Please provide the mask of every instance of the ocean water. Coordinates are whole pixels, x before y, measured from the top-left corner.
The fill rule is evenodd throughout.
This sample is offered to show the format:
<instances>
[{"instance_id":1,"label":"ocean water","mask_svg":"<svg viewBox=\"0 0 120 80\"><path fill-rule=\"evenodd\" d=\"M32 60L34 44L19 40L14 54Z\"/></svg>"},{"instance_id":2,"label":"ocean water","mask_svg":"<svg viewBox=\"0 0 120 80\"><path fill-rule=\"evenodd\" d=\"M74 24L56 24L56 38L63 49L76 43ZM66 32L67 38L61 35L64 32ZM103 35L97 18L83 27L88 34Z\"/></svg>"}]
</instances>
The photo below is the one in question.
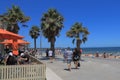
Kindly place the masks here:
<instances>
[{"instance_id":1,"label":"ocean water","mask_svg":"<svg viewBox=\"0 0 120 80\"><path fill-rule=\"evenodd\" d=\"M82 48L83 52L83 54L90 54L88 53L92 54L99 53L99 54L103 54L104 52L108 54L119 55L120 55L120 47L98 47L96 48Z\"/></svg>"},{"instance_id":2,"label":"ocean water","mask_svg":"<svg viewBox=\"0 0 120 80\"><path fill-rule=\"evenodd\" d=\"M102 54L105 52L107 54L120 55L120 47L97 47L93 48L82 48L82 54L93 54L97 53ZM45 53L46 49L47 48L42 48L40 51L43 53ZM59 49L61 50L61 53L64 53L65 48L56 48ZM72 50L74 50L73 47Z\"/></svg>"}]
</instances>

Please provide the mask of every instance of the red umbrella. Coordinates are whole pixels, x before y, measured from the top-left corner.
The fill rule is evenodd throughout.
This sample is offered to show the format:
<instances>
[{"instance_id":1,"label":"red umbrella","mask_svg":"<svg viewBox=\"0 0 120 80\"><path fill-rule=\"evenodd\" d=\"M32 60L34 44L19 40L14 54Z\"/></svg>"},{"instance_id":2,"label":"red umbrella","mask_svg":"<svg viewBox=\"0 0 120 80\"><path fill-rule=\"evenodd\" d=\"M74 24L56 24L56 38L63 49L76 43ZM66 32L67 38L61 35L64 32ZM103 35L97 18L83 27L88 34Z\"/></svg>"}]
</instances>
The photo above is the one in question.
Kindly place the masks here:
<instances>
[{"instance_id":1,"label":"red umbrella","mask_svg":"<svg viewBox=\"0 0 120 80\"><path fill-rule=\"evenodd\" d=\"M0 44L1 44L8 45L6 44L10 45L8 44L13 44L13 40L11 39L9 40L5 40L2 42L0 42ZM21 39L17 39L17 43L20 44L30 44L30 43Z\"/></svg>"},{"instance_id":2,"label":"red umbrella","mask_svg":"<svg viewBox=\"0 0 120 80\"><path fill-rule=\"evenodd\" d=\"M30 43L24 40L20 39L17 40L18 44L30 44Z\"/></svg>"},{"instance_id":3,"label":"red umbrella","mask_svg":"<svg viewBox=\"0 0 120 80\"><path fill-rule=\"evenodd\" d=\"M17 40L13 40L12 47L13 54L17 56L19 54L18 51L18 45Z\"/></svg>"},{"instance_id":4,"label":"red umbrella","mask_svg":"<svg viewBox=\"0 0 120 80\"><path fill-rule=\"evenodd\" d=\"M11 40L5 40L2 42L0 42L0 44L5 44L3 45L9 44L7 45L12 45L13 54L16 55L18 55L18 45L21 44L29 44L29 42L27 42L21 39L15 40L9 39Z\"/></svg>"},{"instance_id":5,"label":"red umbrella","mask_svg":"<svg viewBox=\"0 0 120 80\"><path fill-rule=\"evenodd\" d=\"M3 29L0 29L0 39L22 39L24 37L17 34L13 33Z\"/></svg>"},{"instance_id":6,"label":"red umbrella","mask_svg":"<svg viewBox=\"0 0 120 80\"><path fill-rule=\"evenodd\" d=\"M13 39L12 47L13 53L14 55L18 55L18 46L17 39L22 39L24 37L17 34L7 31L3 29L0 29L0 39Z\"/></svg>"}]
</instances>

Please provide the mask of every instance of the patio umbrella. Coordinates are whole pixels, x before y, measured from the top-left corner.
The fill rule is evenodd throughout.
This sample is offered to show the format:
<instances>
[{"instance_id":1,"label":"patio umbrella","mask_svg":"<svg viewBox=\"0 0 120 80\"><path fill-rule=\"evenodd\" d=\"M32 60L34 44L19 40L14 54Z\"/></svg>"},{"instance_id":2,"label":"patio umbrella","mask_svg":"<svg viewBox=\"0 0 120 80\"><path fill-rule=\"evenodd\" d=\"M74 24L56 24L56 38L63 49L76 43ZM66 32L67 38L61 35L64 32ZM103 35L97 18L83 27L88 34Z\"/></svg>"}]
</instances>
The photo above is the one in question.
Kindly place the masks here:
<instances>
[{"instance_id":1,"label":"patio umbrella","mask_svg":"<svg viewBox=\"0 0 120 80\"><path fill-rule=\"evenodd\" d=\"M14 41L13 39L12 48L13 54L17 56L19 54L18 51L18 44L16 38Z\"/></svg>"},{"instance_id":2,"label":"patio umbrella","mask_svg":"<svg viewBox=\"0 0 120 80\"><path fill-rule=\"evenodd\" d=\"M20 39L17 40L18 44L30 44L30 43L24 40Z\"/></svg>"},{"instance_id":3,"label":"patio umbrella","mask_svg":"<svg viewBox=\"0 0 120 80\"><path fill-rule=\"evenodd\" d=\"M0 44L9 45L11 45L13 42L13 40L5 40L1 42L0 43Z\"/></svg>"},{"instance_id":4,"label":"patio umbrella","mask_svg":"<svg viewBox=\"0 0 120 80\"><path fill-rule=\"evenodd\" d=\"M17 34L13 33L3 29L0 29L0 39L22 39L24 37Z\"/></svg>"},{"instance_id":5,"label":"patio umbrella","mask_svg":"<svg viewBox=\"0 0 120 80\"><path fill-rule=\"evenodd\" d=\"M8 45L12 45L12 48L13 54L17 56L19 53L18 54L18 49L19 45L24 44L28 44L30 43L21 39L16 40L15 38L15 40L11 39L9 40L5 40L2 42L0 42L0 44Z\"/></svg>"},{"instance_id":6,"label":"patio umbrella","mask_svg":"<svg viewBox=\"0 0 120 80\"><path fill-rule=\"evenodd\" d=\"M2 42L0 42L0 44L9 45L13 44L13 40L11 39L9 40L5 40ZM26 41L21 39L17 39L17 41L18 45L25 44L30 44L30 43Z\"/></svg>"}]
</instances>

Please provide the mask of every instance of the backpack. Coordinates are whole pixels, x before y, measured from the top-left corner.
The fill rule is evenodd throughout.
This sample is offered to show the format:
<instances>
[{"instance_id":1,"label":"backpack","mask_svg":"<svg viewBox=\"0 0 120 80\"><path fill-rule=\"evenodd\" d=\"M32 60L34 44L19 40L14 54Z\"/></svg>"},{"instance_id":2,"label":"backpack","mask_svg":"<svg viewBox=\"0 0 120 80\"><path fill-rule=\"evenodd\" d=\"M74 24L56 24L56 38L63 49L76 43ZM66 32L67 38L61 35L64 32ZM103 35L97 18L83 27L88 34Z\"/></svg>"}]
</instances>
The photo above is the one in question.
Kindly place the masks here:
<instances>
[{"instance_id":1,"label":"backpack","mask_svg":"<svg viewBox=\"0 0 120 80\"><path fill-rule=\"evenodd\" d=\"M77 59L78 61L80 57L78 56L80 55L74 55L73 60L77 61Z\"/></svg>"}]
</instances>

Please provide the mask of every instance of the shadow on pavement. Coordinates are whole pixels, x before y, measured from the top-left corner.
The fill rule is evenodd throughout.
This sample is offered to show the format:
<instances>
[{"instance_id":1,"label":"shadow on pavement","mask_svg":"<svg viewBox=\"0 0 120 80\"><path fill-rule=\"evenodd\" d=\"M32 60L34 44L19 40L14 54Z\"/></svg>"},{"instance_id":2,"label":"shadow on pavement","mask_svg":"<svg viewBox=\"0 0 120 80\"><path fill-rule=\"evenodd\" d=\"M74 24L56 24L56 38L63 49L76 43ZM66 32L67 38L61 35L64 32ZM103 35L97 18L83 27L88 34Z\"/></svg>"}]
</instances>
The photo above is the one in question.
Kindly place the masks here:
<instances>
[{"instance_id":1,"label":"shadow on pavement","mask_svg":"<svg viewBox=\"0 0 120 80\"><path fill-rule=\"evenodd\" d=\"M49 60L49 57L41 57L43 58L38 58L41 60Z\"/></svg>"},{"instance_id":2,"label":"shadow on pavement","mask_svg":"<svg viewBox=\"0 0 120 80\"><path fill-rule=\"evenodd\" d=\"M57 58L56 56L55 60L59 61L63 61L63 58Z\"/></svg>"},{"instance_id":3,"label":"shadow on pavement","mask_svg":"<svg viewBox=\"0 0 120 80\"><path fill-rule=\"evenodd\" d=\"M66 71L71 71L68 69L63 69Z\"/></svg>"}]
</instances>

